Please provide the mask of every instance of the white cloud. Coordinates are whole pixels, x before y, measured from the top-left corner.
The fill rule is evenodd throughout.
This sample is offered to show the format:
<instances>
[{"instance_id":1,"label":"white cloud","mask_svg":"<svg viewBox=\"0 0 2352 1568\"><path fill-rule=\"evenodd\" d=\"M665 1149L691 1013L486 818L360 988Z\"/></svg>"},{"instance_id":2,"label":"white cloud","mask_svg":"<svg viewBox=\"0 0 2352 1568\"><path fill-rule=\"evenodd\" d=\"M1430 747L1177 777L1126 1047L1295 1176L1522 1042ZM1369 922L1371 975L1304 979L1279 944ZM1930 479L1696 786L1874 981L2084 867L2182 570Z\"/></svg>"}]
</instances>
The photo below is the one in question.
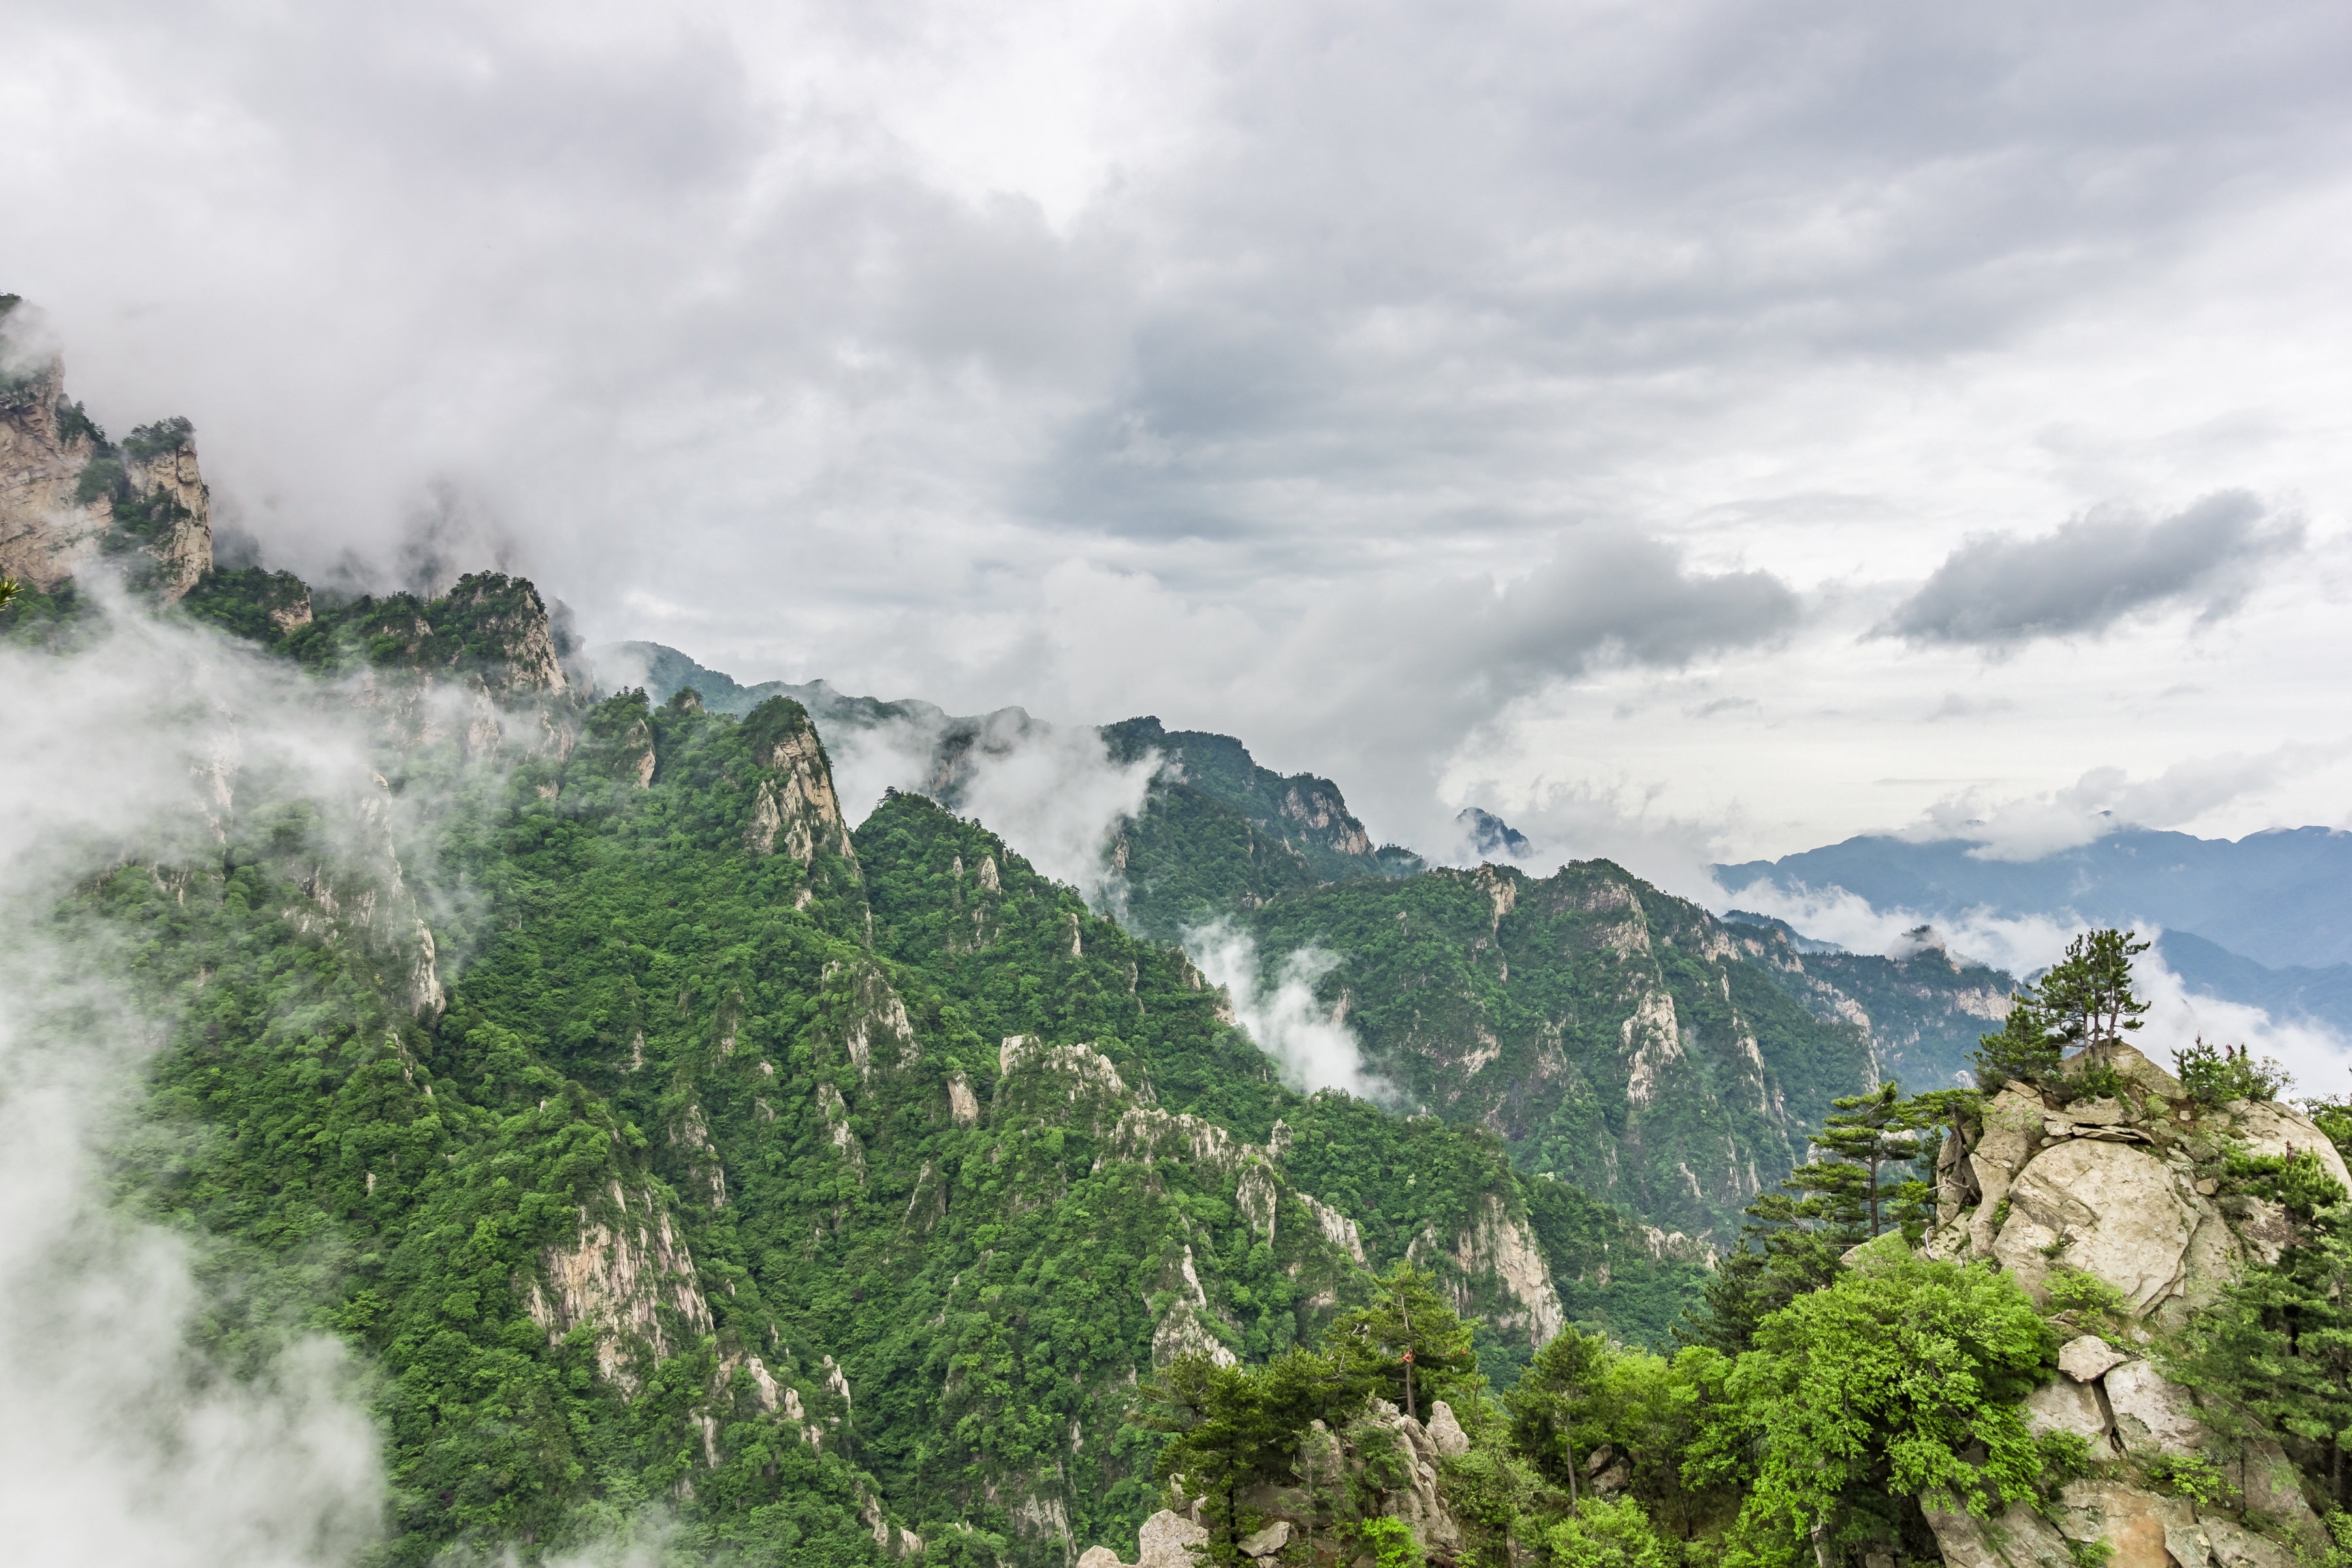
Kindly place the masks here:
<instances>
[{"instance_id":1,"label":"white cloud","mask_svg":"<svg viewBox=\"0 0 2352 1568\"><path fill-rule=\"evenodd\" d=\"M1310 946L1286 955L1276 968L1271 988L1262 982L1262 966L1253 939L1223 921L1184 933L1184 946L1209 982L1227 989L1237 1020L1275 1062L1285 1084L1304 1093L1337 1087L1357 1097L1387 1103L1396 1100L1395 1086L1365 1069L1360 1044L1350 1030L1314 997L1314 987L1340 962L1335 954Z\"/></svg>"},{"instance_id":2,"label":"white cloud","mask_svg":"<svg viewBox=\"0 0 2352 1568\"><path fill-rule=\"evenodd\" d=\"M110 610L91 645L67 658L0 648L0 683L10 694L0 773L0 1506L13 1554L25 1563L246 1568L342 1562L374 1533L383 1494L375 1430L357 1401L356 1374L335 1342L299 1336L247 1382L194 1348L189 1333L211 1309L192 1275L192 1242L128 1218L110 1199L115 1174L104 1152L121 1138L163 1026L108 982L104 949L59 950L48 915L71 882L120 857L216 854L207 821L222 787L268 775L303 784L330 804L371 788L352 727L316 694L297 694L287 673L210 637Z\"/></svg>"}]
</instances>

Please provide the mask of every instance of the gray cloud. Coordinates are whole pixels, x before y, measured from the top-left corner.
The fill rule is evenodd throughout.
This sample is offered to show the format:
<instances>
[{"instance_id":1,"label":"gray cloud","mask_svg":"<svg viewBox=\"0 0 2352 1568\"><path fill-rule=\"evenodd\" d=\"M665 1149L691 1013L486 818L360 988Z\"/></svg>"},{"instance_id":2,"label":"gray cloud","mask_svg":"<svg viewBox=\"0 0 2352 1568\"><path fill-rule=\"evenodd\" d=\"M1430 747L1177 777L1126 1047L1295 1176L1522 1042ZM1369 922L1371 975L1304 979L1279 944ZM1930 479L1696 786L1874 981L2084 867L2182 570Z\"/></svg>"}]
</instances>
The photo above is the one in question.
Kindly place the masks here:
<instances>
[{"instance_id":1,"label":"gray cloud","mask_svg":"<svg viewBox=\"0 0 2352 1568\"><path fill-rule=\"evenodd\" d=\"M16 9L0 78L0 209L11 214L8 287L50 307L79 397L113 430L169 411L194 417L221 520L296 570L394 584L487 549L575 606L591 638L658 637L725 668L1086 721L1139 709L1245 733L1294 765L1337 770L1413 831L1435 746L1488 731L1580 673L1759 651L1858 685L1848 633L1809 643L1782 595L1866 576L1917 575L1988 518L2077 514L2106 499L2253 486L2338 516L2334 381L2322 345L2340 267L2315 244L2351 162L2337 85L2352 68L2352 15L2307 6L2260 27L2180 0L1923 12L1815 0L1787 8L1209 3L1171 12L1029 0L986 12L921 0L885 16L840 0L660 11L426 1L389 13L317 9L293 22L225 5L34 0ZM2196 375L2163 359L2184 314L2249 291L2262 296L2202 333ZM1139 623L1107 622L1060 595L1077 582L1151 600ZM1567 517L1583 543L1572 581L1544 577ZM1788 716L1867 713L1873 703L1816 691ZM1811 801L1813 762L1777 769ZM2061 430L2018 410L2082 410Z\"/></svg>"},{"instance_id":2,"label":"gray cloud","mask_svg":"<svg viewBox=\"0 0 2352 1568\"><path fill-rule=\"evenodd\" d=\"M2189 604L2207 622L2237 610L2263 566L2302 549L2306 530L2299 519L2273 517L2259 499L2241 490L2210 495L2159 521L2110 511L2093 513L2039 537L1976 536L1964 542L1876 632L1923 643L2007 645L2034 638L2100 633L2133 613Z\"/></svg>"}]
</instances>

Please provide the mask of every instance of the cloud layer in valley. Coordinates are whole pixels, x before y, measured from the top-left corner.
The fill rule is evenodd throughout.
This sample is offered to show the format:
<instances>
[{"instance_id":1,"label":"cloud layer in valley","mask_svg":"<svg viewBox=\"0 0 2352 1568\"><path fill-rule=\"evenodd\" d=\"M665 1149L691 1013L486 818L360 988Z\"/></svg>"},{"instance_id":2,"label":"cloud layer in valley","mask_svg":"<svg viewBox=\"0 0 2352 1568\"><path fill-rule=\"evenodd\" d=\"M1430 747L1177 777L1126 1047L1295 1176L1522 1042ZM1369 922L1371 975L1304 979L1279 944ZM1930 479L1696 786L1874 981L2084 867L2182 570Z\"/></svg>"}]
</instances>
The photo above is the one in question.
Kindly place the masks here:
<instances>
[{"instance_id":1,"label":"cloud layer in valley","mask_svg":"<svg viewBox=\"0 0 2352 1568\"><path fill-rule=\"evenodd\" d=\"M225 6L43 3L13 16L0 131L34 154L0 162L13 288L42 305L83 400L114 431L169 411L192 415L224 521L309 576L394 584L496 559L575 605L592 640L653 637L733 672L1085 723L1135 715L1243 735L1271 766L1338 777L1379 838L1438 844L1465 803L1497 810L1560 855L1655 846L1663 869L1906 825L1956 791L2014 800L2352 730L2339 683L2351 402L2352 130L2339 110L2352 19L2323 6L2245 17L2189 4L1980 6L1934 15L1826 0L1788 7L1146 5L854 6L829 0L698 9L425 4L283 17ZM2352 765L2337 761L2238 795L2196 820L2208 831L2342 819Z\"/></svg>"},{"instance_id":2,"label":"cloud layer in valley","mask_svg":"<svg viewBox=\"0 0 2352 1568\"><path fill-rule=\"evenodd\" d=\"M0 783L0 975L10 1003L0 1016L0 1511L19 1560L64 1564L153 1563L160 1568L248 1568L344 1561L374 1534L384 1493L376 1437L341 1344L294 1333L257 1377L247 1382L213 1364L190 1333L219 1306L198 1286L193 1242L127 1217L110 1202L125 1117L162 1027L109 983L89 947L60 952L50 910L89 869L124 858L217 855L206 816L240 771L296 780L330 801L372 787L355 736L329 710L291 692L289 673L210 636L110 612L92 645L70 659L0 648L0 684L10 693Z\"/></svg>"}]
</instances>

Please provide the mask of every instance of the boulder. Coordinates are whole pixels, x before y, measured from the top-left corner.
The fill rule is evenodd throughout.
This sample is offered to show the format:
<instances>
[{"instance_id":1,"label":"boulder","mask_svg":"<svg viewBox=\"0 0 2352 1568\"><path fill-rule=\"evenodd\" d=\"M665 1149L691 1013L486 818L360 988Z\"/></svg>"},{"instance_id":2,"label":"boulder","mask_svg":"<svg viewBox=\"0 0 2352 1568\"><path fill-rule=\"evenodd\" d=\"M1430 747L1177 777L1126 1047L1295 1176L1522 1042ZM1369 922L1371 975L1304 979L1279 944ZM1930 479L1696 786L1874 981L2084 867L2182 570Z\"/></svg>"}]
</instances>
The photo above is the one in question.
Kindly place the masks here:
<instances>
[{"instance_id":1,"label":"boulder","mask_svg":"<svg viewBox=\"0 0 2352 1568\"><path fill-rule=\"evenodd\" d=\"M1116 1552L1109 1547L1097 1545L1088 1549L1078 1557L1076 1568L1124 1568Z\"/></svg>"},{"instance_id":2,"label":"boulder","mask_svg":"<svg viewBox=\"0 0 2352 1568\"><path fill-rule=\"evenodd\" d=\"M2187 1525L2168 1527L2165 1533L2167 1554L2178 1568L2209 1568L2211 1561L2211 1542L2210 1537L2194 1523Z\"/></svg>"},{"instance_id":3,"label":"boulder","mask_svg":"<svg viewBox=\"0 0 2352 1568\"><path fill-rule=\"evenodd\" d=\"M2179 1102L2187 1099L2187 1092L2178 1080L2131 1046L2117 1041L2105 1048L2109 1064L2128 1082L2137 1087L2151 1098L2167 1102ZM2162 1107L2150 1106L2150 1113L2157 1113Z\"/></svg>"},{"instance_id":4,"label":"boulder","mask_svg":"<svg viewBox=\"0 0 2352 1568\"><path fill-rule=\"evenodd\" d=\"M1139 1568L1196 1568L1189 1547L1207 1542L1210 1538L1207 1529L1179 1513L1163 1510L1148 1518L1139 1531Z\"/></svg>"},{"instance_id":5,"label":"boulder","mask_svg":"<svg viewBox=\"0 0 2352 1568\"><path fill-rule=\"evenodd\" d=\"M2186 1454L2202 1449L2207 1437L2188 1391L2168 1382L2147 1361L2130 1361L2106 1372L2103 1383L2116 1433L2127 1452L2142 1457Z\"/></svg>"},{"instance_id":6,"label":"boulder","mask_svg":"<svg viewBox=\"0 0 2352 1568\"><path fill-rule=\"evenodd\" d=\"M2201 1520L2200 1528L2210 1551L2210 1561L2220 1568L2302 1568L2294 1552L2289 1548L2221 1517ZM2187 1568L2199 1568L2193 1563Z\"/></svg>"},{"instance_id":7,"label":"boulder","mask_svg":"<svg viewBox=\"0 0 2352 1568\"><path fill-rule=\"evenodd\" d=\"M2060 1371L2079 1384L2087 1384L2103 1376L2109 1369L2129 1358L2097 1336L2085 1334L2070 1341L2061 1351L2058 1362Z\"/></svg>"},{"instance_id":8,"label":"boulder","mask_svg":"<svg viewBox=\"0 0 2352 1568\"><path fill-rule=\"evenodd\" d=\"M2067 1483L2053 1511L2056 1527L2070 1542L2105 1542L2114 1551L2108 1568L2168 1568L2167 1529L2193 1524L2194 1510L2186 1500L2159 1497L2119 1479L2083 1478Z\"/></svg>"},{"instance_id":9,"label":"boulder","mask_svg":"<svg viewBox=\"0 0 2352 1568\"><path fill-rule=\"evenodd\" d=\"M2094 1445L2101 1445L2107 1433L2107 1422L2095 1389L2063 1376L2036 1389L2024 1405L2029 1429L2037 1437L2052 1429L2074 1432Z\"/></svg>"},{"instance_id":10,"label":"boulder","mask_svg":"<svg viewBox=\"0 0 2352 1568\"><path fill-rule=\"evenodd\" d=\"M2352 1174L2331 1142L2308 1118L2292 1108L2273 1102L2238 1100L2227 1104L2231 1135L2243 1140L2250 1154L2282 1156L2303 1151L2315 1152L2326 1170L2352 1196Z\"/></svg>"},{"instance_id":11,"label":"boulder","mask_svg":"<svg viewBox=\"0 0 2352 1568\"><path fill-rule=\"evenodd\" d=\"M2019 1172L2010 1186L2011 1217L1993 1244L1993 1255L2024 1287L2044 1300L2043 1283L2059 1261L2104 1280L2122 1291L2130 1311L2144 1315L2169 1295L2181 1278L2185 1255L2201 1216L2166 1163L2132 1145L2076 1139L2046 1147Z\"/></svg>"},{"instance_id":12,"label":"boulder","mask_svg":"<svg viewBox=\"0 0 2352 1568\"><path fill-rule=\"evenodd\" d=\"M1278 1520L1239 1542L1239 1549L1244 1555L1255 1559L1278 1555L1289 1541L1293 1527L1287 1520Z\"/></svg>"},{"instance_id":13,"label":"boulder","mask_svg":"<svg viewBox=\"0 0 2352 1568\"><path fill-rule=\"evenodd\" d=\"M1448 1405L1442 1400L1433 1403L1431 1418L1427 1427L1428 1436L1441 1458L1459 1458L1470 1451L1470 1441Z\"/></svg>"},{"instance_id":14,"label":"boulder","mask_svg":"<svg viewBox=\"0 0 2352 1568\"><path fill-rule=\"evenodd\" d=\"M2068 1540L2030 1507L2013 1502L1994 1519L1979 1520L1963 1510L1945 1511L1926 1506L1922 1499L1923 1509L1948 1568L2074 1568Z\"/></svg>"}]
</instances>

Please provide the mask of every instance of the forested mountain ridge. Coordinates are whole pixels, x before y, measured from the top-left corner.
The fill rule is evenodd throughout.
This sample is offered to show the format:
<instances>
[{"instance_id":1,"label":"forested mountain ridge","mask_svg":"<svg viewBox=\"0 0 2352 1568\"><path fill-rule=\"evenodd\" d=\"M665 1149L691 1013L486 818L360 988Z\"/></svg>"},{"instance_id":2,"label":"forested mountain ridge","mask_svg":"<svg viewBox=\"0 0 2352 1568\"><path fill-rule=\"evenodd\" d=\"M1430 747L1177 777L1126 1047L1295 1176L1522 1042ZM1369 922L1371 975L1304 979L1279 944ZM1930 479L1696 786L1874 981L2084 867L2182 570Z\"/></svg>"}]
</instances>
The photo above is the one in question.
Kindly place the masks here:
<instances>
[{"instance_id":1,"label":"forested mountain ridge","mask_svg":"<svg viewBox=\"0 0 2352 1568\"><path fill-rule=\"evenodd\" d=\"M1558 1181L1523 1179L1490 1135L1334 1095L1291 1092L1182 952L1129 934L977 825L915 795L893 796L852 833L833 792L823 739L797 703L771 698L738 719L633 692L597 701L570 681L540 596L521 580L471 576L434 600L402 594L321 606L291 578L213 572L172 613L232 629L307 672L318 710L364 713L379 779L355 806L284 779L223 773L217 861L120 864L71 903L94 952L127 941L140 998L165 1030L146 1116L181 1159L131 1184L140 1209L218 1246L225 1305L203 1332L214 1353L255 1358L299 1322L342 1335L377 1366L394 1503L383 1560L416 1563L456 1542L546 1550L610 1533L656 1504L682 1520L679 1550L784 1552L795 1561L1066 1562L1077 1544L1127 1537L1160 1497L1151 1435L1129 1424L1136 1379L1187 1351L1264 1359L1369 1300L1374 1272L1408 1260L1429 1271L1503 1379L1572 1313L1654 1341L1692 1298L1690 1264L1660 1260L1626 1218ZM69 658L103 621L89 607L64 622L0 617ZM350 814L431 827L352 838Z\"/></svg>"}]
</instances>

